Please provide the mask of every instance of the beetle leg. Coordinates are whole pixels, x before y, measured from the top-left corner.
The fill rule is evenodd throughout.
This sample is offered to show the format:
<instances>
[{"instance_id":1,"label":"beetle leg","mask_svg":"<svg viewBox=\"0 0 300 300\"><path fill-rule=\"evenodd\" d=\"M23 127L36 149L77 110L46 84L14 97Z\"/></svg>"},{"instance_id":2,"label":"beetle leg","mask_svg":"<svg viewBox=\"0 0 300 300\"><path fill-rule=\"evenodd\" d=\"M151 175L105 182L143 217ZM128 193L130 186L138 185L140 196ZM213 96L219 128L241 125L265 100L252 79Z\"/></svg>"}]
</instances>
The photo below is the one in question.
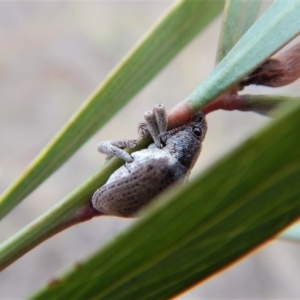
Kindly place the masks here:
<instances>
[{"instance_id":1,"label":"beetle leg","mask_svg":"<svg viewBox=\"0 0 300 300\"><path fill-rule=\"evenodd\" d=\"M144 139L148 138L150 134L146 123L145 122L141 122L140 124L139 122L138 129L138 133L140 137Z\"/></svg>"},{"instance_id":2,"label":"beetle leg","mask_svg":"<svg viewBox=\"0 0 300 300\"><path fill-rule=\"evenodd\" d=\"M149 111L145 112L144 116L147 126L148 130L152 137L154 142L158 148L162 148L161 139L160 141L159 133L159 129L156 120L155 115L153 111Z\"/></svg>"},{"instance_id":3,"label":"beetle leg","mask_svg":"<svg viewBox=\"0 0 300 300\"><path fill-rule=\"evenodd\" d=\"M100 142L98 146L98 151L101 153L106 154L108 155L108 159L115 156L120 158L129 163L133 162L133 158L126 152L123 149L127 147L132 148L136 147L138 143L137 140L126 140L122 139L124 140L113 140Z\"/></svg>"},{"instance_id":4,"label":"beetle leg","mask_svg":"<svg viewBox=\"0 0 300 300\"><path fill-rule=\"evenodd\" d=\"M157 126L158 124L159 134L161 134L167 130L167 115L166 110L163 104L158 104L154 106L153 111L155 115ZM160 138L165 142L165 138L163 137Z\"/></svg>"},{"instance_id":5,"label":"beetle leg","mask_svg":"<svg viewBox=\"0 0 300 300\"><path fill-rule=\"evenodd\" d=\"M147 111L144 115L145 120L146 122L147 128L152 137L154 142L158 148L162 148L162 140L160 136L160 134L166 131L167 125L167 116L166 111L163 105L161 104L157 104L153 109L152 111ZM145 128L140 123L139 129L139 133L140 131L143 135L143 130L145 133Z\"/></svg>"}]
</instances>

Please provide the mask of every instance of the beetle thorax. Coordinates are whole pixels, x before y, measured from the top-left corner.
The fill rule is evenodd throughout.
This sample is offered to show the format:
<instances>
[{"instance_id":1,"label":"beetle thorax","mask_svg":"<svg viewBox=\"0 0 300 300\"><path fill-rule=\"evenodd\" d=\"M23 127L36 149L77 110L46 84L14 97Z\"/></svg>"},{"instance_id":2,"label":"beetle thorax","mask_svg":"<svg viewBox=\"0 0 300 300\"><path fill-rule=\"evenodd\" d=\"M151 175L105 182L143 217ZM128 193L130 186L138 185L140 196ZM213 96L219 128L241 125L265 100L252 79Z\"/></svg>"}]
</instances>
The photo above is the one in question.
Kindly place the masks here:
<instances>
[{"instance_id":1,"label":"beetle thorax","mask_svg":"<svg viewBox=\"0 0 300 300\"><path fill-rule=\"evenodd\" d=\"M169 152L178 162L184 166L189 170L193 167L200 153L201 149L201 141L193 135L191 126L187 126L185 129L181 130L172 135L167 138L166 145L164 148L164 150Z\"/></svg>"}]
</instances>

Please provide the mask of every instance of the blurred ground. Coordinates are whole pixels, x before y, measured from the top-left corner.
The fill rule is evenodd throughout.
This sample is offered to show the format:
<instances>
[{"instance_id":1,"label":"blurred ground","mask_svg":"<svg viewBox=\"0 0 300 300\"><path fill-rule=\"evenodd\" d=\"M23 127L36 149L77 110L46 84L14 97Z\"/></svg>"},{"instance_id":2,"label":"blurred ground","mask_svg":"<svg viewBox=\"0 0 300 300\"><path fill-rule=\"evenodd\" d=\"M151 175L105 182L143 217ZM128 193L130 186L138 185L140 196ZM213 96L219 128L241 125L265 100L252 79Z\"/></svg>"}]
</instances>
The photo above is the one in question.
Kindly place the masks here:
<instances>
[{"instance_id":1,"label":"blurred ground","mask_svg":"<svg viewBox=\"0 0 300 300\"><path fill-rule=\"evenodd\" d=\"M150 1L138 2L132 1L68 2L4 2L0 3L0 186L0 193L17 177L119 61L172 3L168 1ZM221 18L219 18L183 51L140 93L60 169L1 222L0 242L4 241L53 205L73 189L102 164L105 158L96 151L98 141L116 138L136 138L136 126L142 119L143 112L162 101L169 109L193 90L213 69ZM300 298L300 288L298 281L300 274L300 245L277 240L255 254L184 295L179 299L238 299ZM67 230L44 243L20 259L0 274L0 299L22 299L73 263L90 254L134 221L108 217L96 219ZM208 116L209 129L200 158L193 174L202 171L269 121L268 118L252 113L226 112L215 112ZM275 91L299 93L299 82ZM274 91L266 88L249 88L246 92L269 93Z\"/></svg>"}]
</instances>

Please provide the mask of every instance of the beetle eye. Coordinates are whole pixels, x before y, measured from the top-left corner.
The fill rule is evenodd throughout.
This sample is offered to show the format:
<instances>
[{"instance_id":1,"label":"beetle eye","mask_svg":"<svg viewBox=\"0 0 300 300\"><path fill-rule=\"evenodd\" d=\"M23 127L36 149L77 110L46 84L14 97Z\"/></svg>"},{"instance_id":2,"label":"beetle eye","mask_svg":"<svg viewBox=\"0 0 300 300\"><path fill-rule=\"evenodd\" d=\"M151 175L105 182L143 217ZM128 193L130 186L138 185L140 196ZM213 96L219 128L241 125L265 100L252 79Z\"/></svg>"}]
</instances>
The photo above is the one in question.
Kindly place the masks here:
<instances>
[{"instance_id":1,"label":"beetle eye","mask_svg":"<svg viewBox=\"0 0 300 300\"><path fill-rule=\"evenodd\" d=\"M198 127L193 127L193 129L192 129L195 136L200 137L202 134L202 130Z\"/></svg>"}]
</instances>

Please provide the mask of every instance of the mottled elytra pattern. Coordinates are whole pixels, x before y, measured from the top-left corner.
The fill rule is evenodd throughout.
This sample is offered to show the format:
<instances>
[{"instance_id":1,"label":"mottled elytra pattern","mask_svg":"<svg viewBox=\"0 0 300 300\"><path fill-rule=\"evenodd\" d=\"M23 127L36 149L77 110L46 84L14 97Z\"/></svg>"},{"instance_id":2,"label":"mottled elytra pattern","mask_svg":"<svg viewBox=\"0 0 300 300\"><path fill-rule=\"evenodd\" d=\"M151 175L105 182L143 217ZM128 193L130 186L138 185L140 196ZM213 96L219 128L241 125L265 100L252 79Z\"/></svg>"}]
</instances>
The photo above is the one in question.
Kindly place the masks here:
<instances>
[{"instance_id":1,"label":"mottled elytra pattern","mask_svg":"<svg viewBox=\"0 0 300 300\"><path fill-rule=\"evenodd\" d=\"M126 163L112 174L106 184L95 192L92 199L92 204L95 209L104 214L125 217L131 217L138 212L141 208L154 199L163 191L170 187L170 186L187 178L197 159L201 151L202 142L205 136L207 128L205 117L203 113L199 112L194 115L190 124L165 132L167 125L167 116L163 105L159 104L154 107L153 111L150 111L145 114L146 124L147 128L143 127L143 134L149 133L155 142L146 149L134 152L130 155L121 149L125 145L130 146L134 146L135 140L127 142L126 140L101 142L98 149L102 153L123 158Z\"/></svg>"},{"instance_id":2,"label":"mottled elytra pattern","mask_svg":"<svg viewBox=\"0 0 300 300\"><path fill-rule=\"evenodd\" d=\"M136 169L130 173L130 176L128 176L122 180L118 180L105 185L95 193L93 199L101 199L101 212L109 215L113 215L123 217L129 217L136 213L140 208L146 204L156 195L180 179L177 172L174 173L174 168L183 169L183 167L177 162L175 160L171 162L167 159L162 158L158 160L152 159L141 165L139 169ZM152 181L148 181L150 177Z\"/></svg>"}]
</instances>

